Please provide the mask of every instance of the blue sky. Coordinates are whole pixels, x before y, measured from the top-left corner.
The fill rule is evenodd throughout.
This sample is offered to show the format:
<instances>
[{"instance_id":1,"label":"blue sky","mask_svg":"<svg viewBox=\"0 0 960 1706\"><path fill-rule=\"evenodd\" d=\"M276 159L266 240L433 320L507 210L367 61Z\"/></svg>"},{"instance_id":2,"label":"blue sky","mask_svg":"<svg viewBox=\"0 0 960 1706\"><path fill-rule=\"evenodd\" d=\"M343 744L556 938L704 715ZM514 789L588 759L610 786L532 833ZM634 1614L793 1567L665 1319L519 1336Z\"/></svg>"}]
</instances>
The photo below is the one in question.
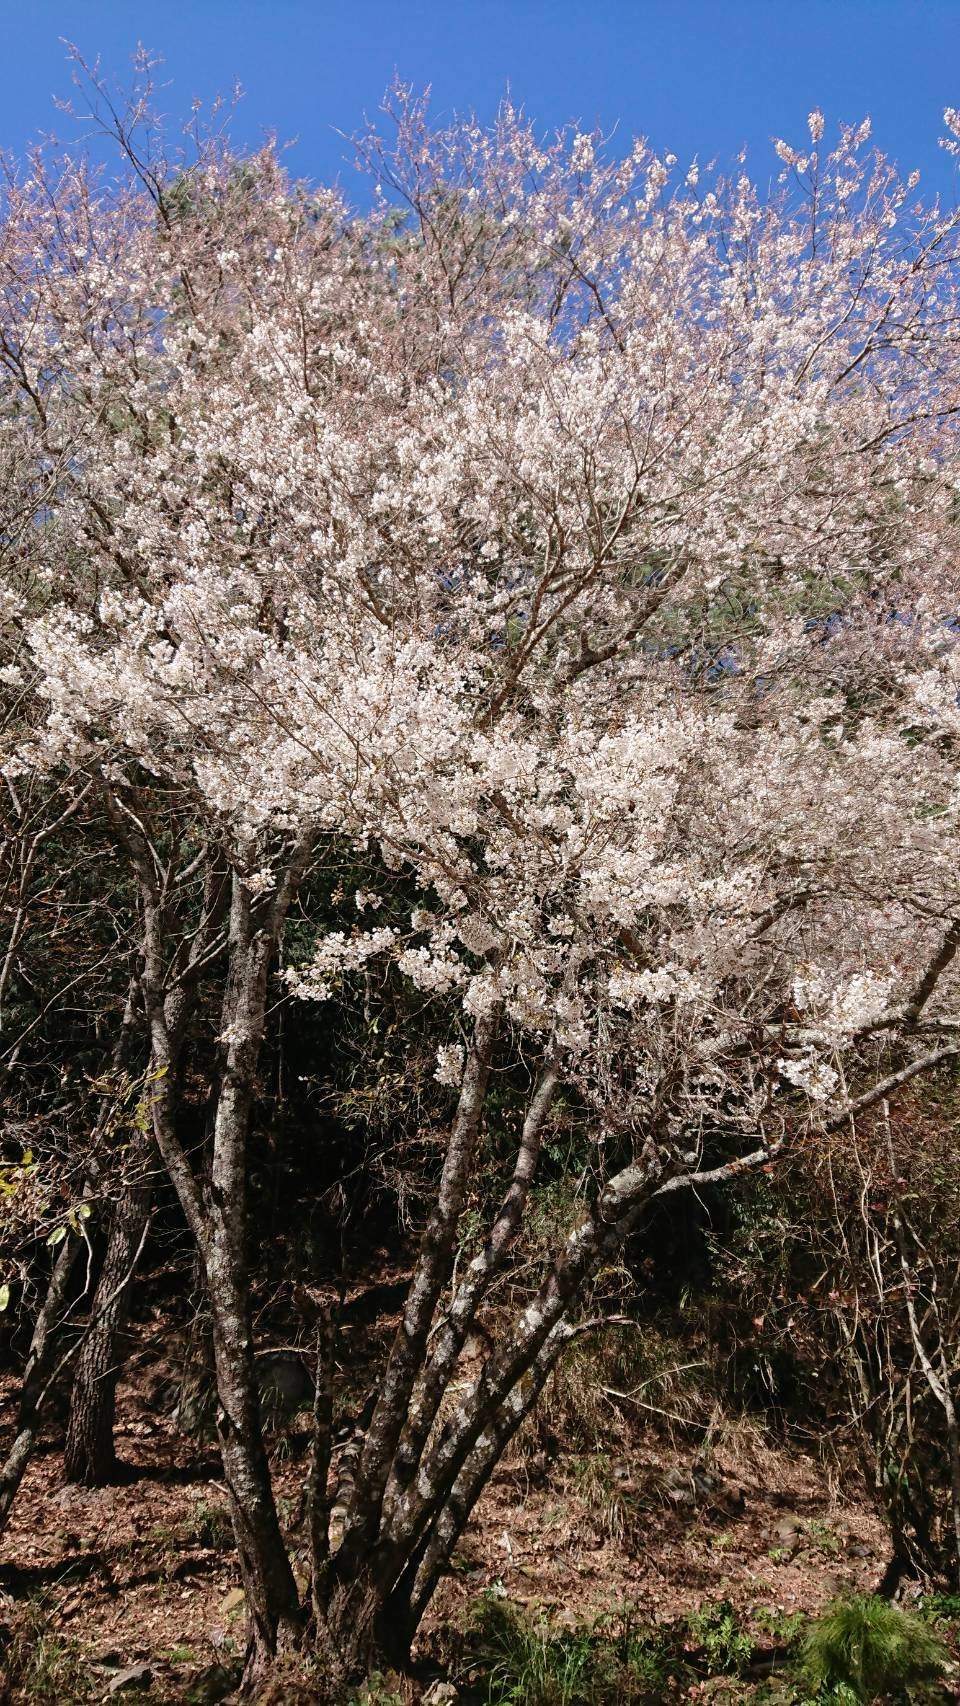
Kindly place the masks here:
<instances>
[{"instance_id":1,"label":"blue sky","mask_svg":"<svg viewBox=\"0 0 960 1706\"><path fill-rule=\"evenodd\" d=\"M52 93L69 94L69 75L59 37L68 37L122 79L138 38L165 57L164 109L182 116L194 94L207 99L239 78L246 92L236 127L242 142L256 141L269 127L295 142L290 163L303 176L351 180L337 129L350 130L377 105L394 70L417 85L432 83L438 113L471 107L488 116L506 87L546 129L573 117L628 137L639 132L681 156L728 161L746 142L756 176L765 180L771 169L769 138L775 133L803 140L807 110L820 104L830 121L872 115L876 140L906 167L920 166L926 185L955 198L957 177L936 143L942 107L960 104L960 0L156 0L0 0L5 69L0 88L0 146L18 153L44 127L67 131L51 105Z\"/></svg>"}]
</instances>

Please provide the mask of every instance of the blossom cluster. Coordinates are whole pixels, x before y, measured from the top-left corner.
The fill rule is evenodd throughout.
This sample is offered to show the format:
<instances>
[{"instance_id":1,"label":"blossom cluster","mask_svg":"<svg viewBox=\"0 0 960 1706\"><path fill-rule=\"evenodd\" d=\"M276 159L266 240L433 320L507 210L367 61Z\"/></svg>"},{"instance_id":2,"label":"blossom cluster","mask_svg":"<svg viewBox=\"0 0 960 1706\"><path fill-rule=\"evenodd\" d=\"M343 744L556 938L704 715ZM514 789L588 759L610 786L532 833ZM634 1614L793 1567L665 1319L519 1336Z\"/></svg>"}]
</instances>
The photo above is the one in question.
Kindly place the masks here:
<instances>
[{"instance_id":1,"label":"blossom cluster","mask_svg":"<svg viewBox=\"0 0 960 1706\"><path fill-rule=\"evenodd\" d=\"M682 1083L686 1120L722 1106L752 1117L774 1097L830 1098L838 1081L836 1061L905 1001L941 924L960 904L956 859L958 699L957 356L957 216L921 207L860 128L845 128L828 154L819 112L802 149L779 143L785 186L764 201L745 173L726 181L636 146L618 161L582 132L545 144L508 108L490 134L470 122L433 135L407 100L394 148L370 134L360 153L414 214L404 219L381 193L369 217L288 182L271 150L238 164L222 151L201 160L163 219L141 186L108 194L77 168L10 187L0 248L0 453L21 524L3 527L4 691L29 701L6 771L71 764L122 783L140 767L184 793L261 897L275 884L271 849L304 831L362 852L373 874L341 922L287 978L302 995L328 999L343 978L383 961L435 1003L442 1032L436 1076L453 1087L463 1068L457 1029L495 1008L624 1122L647 1120L665 1085Z\"/></svg>"}]
</instances>

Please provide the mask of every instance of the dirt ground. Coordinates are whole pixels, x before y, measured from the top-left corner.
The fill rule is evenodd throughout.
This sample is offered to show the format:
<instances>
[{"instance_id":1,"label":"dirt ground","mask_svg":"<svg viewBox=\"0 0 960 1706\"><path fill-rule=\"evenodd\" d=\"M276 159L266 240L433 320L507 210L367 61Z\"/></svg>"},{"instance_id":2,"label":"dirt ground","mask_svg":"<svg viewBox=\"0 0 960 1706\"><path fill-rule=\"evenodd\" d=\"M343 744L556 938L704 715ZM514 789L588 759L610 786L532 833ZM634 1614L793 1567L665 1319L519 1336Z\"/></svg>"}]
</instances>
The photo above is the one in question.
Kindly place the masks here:
<instances>
[{"instance_id":1,"label":"dirt ground","mask_svg":"<svg viewBox=\"0 0 960 1706\"><path fill-rule=\"evenodd\" d=\"M711 1603L729 1599L748 1625L817 1610L844 1589L874 1589L886 1563L886 1537L868 1507L840 1496L813 1458L776 1448L755 1428L741 1423L721 1430L709 1452L642 1430L610 1450L546 1463L533 1454L503 1468L483 1501L436 1599L427 1631L457 1617L471 1598L497 1584L514 1602L541 1605L559 1622L574 1623L628 1601L646 1621L667 1623ZM16 1599L40 1595L51 1626L109 1678L119 1669L148 1660L154 1679L152 1699L180 1699L194 1677L217 1662L231 1664L244 1647L244 1608L218 1461L211 1448L185 1438L148 1392L162 1390L161 1380L120 1388L117 1439L125 1476L119 1485L93 1491L62 1485L60 1454L53 1439L32 1463L0 1548L0 1592ZM303 1463L296 1436L276 1440L276 1464L282 1514L297 1550L297 1518Z\"/></svg>"}]
</instances>

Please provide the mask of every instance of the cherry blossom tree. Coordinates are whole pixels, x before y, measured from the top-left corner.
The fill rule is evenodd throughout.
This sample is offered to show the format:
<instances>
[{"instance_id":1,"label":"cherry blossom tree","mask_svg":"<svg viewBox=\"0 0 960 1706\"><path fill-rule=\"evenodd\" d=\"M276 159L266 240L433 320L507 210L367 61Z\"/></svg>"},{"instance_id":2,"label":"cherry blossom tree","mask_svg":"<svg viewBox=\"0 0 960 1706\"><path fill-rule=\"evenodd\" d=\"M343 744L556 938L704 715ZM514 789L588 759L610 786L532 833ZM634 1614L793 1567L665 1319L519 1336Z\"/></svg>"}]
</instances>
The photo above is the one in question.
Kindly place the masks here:
<instances>
[{"instance_id":1,"label":"cherry blossom tree","mask_svg":"<svg viewBox=\"0 0 960 1706\"><path fill-rule=\"evenodd\" d=\"M620 160L577 129L545 143L516 111L434 132L424 103L398 88L388 108L393 133L357 141L376 191L369 214L286 178L273 149L242 160L209 136L176 160L157 152L143 100L107 113L128 171L115 183L72 161L10 179L0 251L3 440L45 496L19 535L3 607L19 679L38 712L7 764L11 776L73 768L98 792L140 892L143 1003L152 1044L154 1134L206 1272L214 1330L220 1441L252 1625L246 1687L254 1693L278 1648L312 1639L335 1685L385 1654L402 1658L485 1482L571 1339L601 1326L584 1307L592 1278L662 1196L768 1164L957 1053L957 603L957 216L925 202L869 144L869 126L845 127L829 152L818 112L802 149L780 143L781 182L763 199L742 164L726 179L636 145ZM319 1304L316 1429L308 1492L313 1584L304 1604L282 1535L260 1428L249 1303L245 1149L272 978L319 1002L374 964L430 996L451 1128L402 1317L370 1416L333 1475L331 1322ZM510 1263L558 1094L574 1097L595 1143L594 1199L465 1385L461 1354ZM199 975L222 975L222 1074L206 1173L178 1132L171 997ZM465 1265L456 1262L493 1072L508 1053L529 1069L530 1098L499 1208ZM196 940L171 926L171 873L143 809L148 778L176 791L230 889L224 929L210 889ZM334 848L364 855L371 881L298 958L284 948L284 923L314 859Z\"/></svg>"}]
</instances>

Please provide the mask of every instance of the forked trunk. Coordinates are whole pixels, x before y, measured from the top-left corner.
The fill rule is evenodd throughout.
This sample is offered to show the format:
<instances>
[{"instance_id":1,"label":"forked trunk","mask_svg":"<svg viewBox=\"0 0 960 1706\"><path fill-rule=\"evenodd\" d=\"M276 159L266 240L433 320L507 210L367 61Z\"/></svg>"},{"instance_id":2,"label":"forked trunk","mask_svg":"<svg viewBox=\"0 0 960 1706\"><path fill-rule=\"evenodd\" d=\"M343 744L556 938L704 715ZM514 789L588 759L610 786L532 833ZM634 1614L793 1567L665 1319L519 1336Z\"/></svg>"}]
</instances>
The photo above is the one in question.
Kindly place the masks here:
<instances>
[{"instance_id":1,"label":"forked trunk","mask_svg":"<svg viewBox=\"0 0 960 1706\"><path fill-rule=\"evenodd\" d=\"M212 1249L207 1270L213 1317L213 1334L217 1389L217 1433L231 1506L240 1567L250 1623L246 1685L249 1693L254 1678L261 1677L277 1652L298 1641L302 1623L299 1595L280 1527L262 1429L251 1334L243 1287L238 1285L228 1250Z\"/></svg>"},{"instance_id":2,"label":"forked trunk","mask_svg":"<svg viewBox=\"0 0 960 1706\"><path fill-rule=\"evenodd\" d=\"M143 966L141 985L151 1044L152 1067L150 1103L154 1138L203 1261L212 1317L217 1394L217 1433L231 1506L249 1622L249 1639L243 1686L245 1698L256 1699L278 1653L300 1642L304 1620L300 1597L281 1530L262 1430L250 1309L247 1252L247 1145L266 1010L268 973L287 912L310 857L309 838L297 844L272 899L255 904L240 872L231 872L226 981L221 1012L222 1067L214 1123L211 1169L208 1181L200 1180L176 1130L174 1088L180 1028L166 981L169 960L164 909L150 850L142 833L113 802L113 819L139 878L143 918ZM207 924L221 916L216 894L210 892Z\"/></svg>"},{"instance_id":3,"label":"forked trunk","mask_svg":"<svg viewBox=\"0 0 960 1706\"><path fill-rule=\"evenodd\" d=\"M289 884L265 918L254 920L249 892L241 880L234 875L229 930L230 961L222 1014L225 1052L216 1112L209 1196L201 1240L211 1304L217 1389L217 1429L226 1482L230 1495L242 1577L247 1600L250 1640L244 1685L248 1697L255 1698L262 1674L276 1654L299 1641L303 1620L300 1596L282 1534L263 1435L250 1312L247 1249L247 1147L257 1066L263 1037L269 966L296 877L289 874Z\"/></svg>"},{"instance_id":4,"label":"forked trunk","mask_svg":"<svg viewBox=\"0 0 960 1706\"><path fill-rule=\"evenodd\" d=\"M408 1665L415 1624L411 1621L409 1604L384 1587L377 1577L377 1549L358 1564L352 1559L350 1579L338 1579L335 1571L331 1572L329 1593L323 1606L315 1610L312 1637L312 1649L331 1701L341 1701L346 1693L375 1672L402 1671Z\"/></svg>"}]
</instances>

